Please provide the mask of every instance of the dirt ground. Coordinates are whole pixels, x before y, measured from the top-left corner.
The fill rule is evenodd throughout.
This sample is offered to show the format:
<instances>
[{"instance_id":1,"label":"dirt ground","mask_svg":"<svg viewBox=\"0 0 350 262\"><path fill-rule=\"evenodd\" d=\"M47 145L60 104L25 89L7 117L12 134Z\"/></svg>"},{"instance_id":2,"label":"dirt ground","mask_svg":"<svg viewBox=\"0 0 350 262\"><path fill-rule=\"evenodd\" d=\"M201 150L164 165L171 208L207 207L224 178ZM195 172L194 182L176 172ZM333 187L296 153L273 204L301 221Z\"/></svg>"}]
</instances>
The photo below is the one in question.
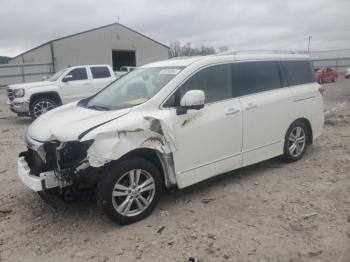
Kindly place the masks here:
<instances>
[{"instance_id":1,"label":"dirt ground","mask_svg":"<svg viewBox=\"0 0 350 262\"><path fill-rule=\"evenodd\" d=\"M30 123L30 119L18 118L7 109L5 89L0 91L0 261L180 261L264 261L268 262L281 261L293 262L302 261L350 261L350 80L341 79L335 84L326 84L325 107L327 114L325 133L311 146L303 159L295 163L287 164L275 159L229 173L183 190L176 190L164 193L158 206L151 216L140 222L127 226L119 226L112 223L97 209L94 202L77 202L63 205L55 210L22 184L16 173L17 154L26 148L23 141L24 132Z\"/></svg>"}]
</instances>

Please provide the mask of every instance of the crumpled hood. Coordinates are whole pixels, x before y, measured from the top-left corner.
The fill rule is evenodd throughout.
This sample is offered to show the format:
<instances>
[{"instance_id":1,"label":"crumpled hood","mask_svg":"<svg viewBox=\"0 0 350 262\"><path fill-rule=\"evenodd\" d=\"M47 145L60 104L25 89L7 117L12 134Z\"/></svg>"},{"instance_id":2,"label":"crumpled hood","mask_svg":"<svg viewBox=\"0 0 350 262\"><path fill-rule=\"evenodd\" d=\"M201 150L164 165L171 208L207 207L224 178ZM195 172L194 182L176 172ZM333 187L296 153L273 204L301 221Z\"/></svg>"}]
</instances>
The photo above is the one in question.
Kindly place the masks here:
<instances>
[{"instance_id":1,"label":"crumpled hood","mask_svg":"<svg viewBox=\"0 0 350 262\"><path fill-rule=\"evenodd\" d=\"M123 109L115 111L100 111L81 107L77 105L77 101L69 104L57 108L44 114L35 120L28 128L27 135L36 140L44 142L52 140L67 141L78 140L79 135L91 128L122 116L130 112L132 108Z\"/></svg>"},{"instance_id":2,"label":"crumpled hood","mask_svg":"<svg viewBox=\"0 0 350 262\"><path fill-rule=\"evenodd\" d=\"M34 82L18 84L8 86L12 89L17 89L21 88L24 89L28 89L38 87L54 85L57 83L55 82L46 81L42 81L38 82Z\"/></svg>"}]
</instances>

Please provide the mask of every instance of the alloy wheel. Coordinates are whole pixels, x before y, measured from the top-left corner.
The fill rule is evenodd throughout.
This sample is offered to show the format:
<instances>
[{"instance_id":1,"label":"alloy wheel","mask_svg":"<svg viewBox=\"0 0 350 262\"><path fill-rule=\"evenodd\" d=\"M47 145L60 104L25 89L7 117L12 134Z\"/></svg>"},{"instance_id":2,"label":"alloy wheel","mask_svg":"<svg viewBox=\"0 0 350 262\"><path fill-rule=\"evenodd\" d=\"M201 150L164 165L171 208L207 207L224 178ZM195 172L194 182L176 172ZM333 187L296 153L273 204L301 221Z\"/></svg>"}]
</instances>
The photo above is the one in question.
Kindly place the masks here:
<instances>
[{"instance_id":1,"label":"alloy wheel","mask_svg":"<svg viewBox=\"0 0 350 262\"><path fill-rule=\"evenodd\" d=\"M42 100L40 101L34 105L34 114L35 118L36 118L45 113L55 108L55 105L50 101L46 100Z\"/></svg>"},{"instance_id":2,"label":"alloy wheel","mask_svg":"<svg viewBox=\"0 0 350 262\"><path fill-rule=\"evenodd\" d=\"M117 181L112 192L112 203L115 210L121 215L130 217L135 216L140 214L147 209L152 202L155 195L155 182L153 177L147 171L140 169L134 169L127 172L120 177Z\"/></svg>"},{"instance_id":3,"label":"alloy wheel","mask_svg":"<svg viewBox=\"0 0 350 262\"><path fill-rule=\"evenodd\" d=\"M297 126L291 131L288 140L288 146L289 152L293 157L297 157L301 155L305 147L306 143L306 137L304 129L301 127Z\"/></svg>"}]
</instances>

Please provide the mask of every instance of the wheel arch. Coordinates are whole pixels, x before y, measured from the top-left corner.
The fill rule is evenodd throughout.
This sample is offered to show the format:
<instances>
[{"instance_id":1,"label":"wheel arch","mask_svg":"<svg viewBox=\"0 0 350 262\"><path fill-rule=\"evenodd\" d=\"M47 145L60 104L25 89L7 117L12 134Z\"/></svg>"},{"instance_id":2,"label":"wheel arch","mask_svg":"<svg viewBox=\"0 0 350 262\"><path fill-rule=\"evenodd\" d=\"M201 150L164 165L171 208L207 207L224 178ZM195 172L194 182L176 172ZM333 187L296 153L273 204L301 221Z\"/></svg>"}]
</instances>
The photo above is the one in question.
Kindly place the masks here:
<instances>
[{"instance_id":1,"label":"wheel arch","mask_svg":"<svg viewBox=\"0 0 350 262\"><path fill-rule=\"evenodd\" d=\"M288 128L289 129L294 123L299 121L300 122L304 123L307 128L307 132L308 132L307 134L308 140L307 142L310 146L313 142L313 132L311 123L308 119L304 117L301 117L292 122Z\"/></svg>"},{"instance_id":2,"label":"wheel arch","mask_svg":"<svg viewBox=\"0 0 350 262\"><path fill-rule=\"evenodd\" d=\"M31 94L30 100L30 104L29 106L31 107L33 102L38 99L41 98L49 98L57 102L58 106L63 104L60 96L57 92L53 91L49 91L51 92L44 92L36 93L32 95Z\"/></svg>"},{"instance_id":3,"label":"wheel arch","mask_svg":"<svg viewBox=\"0 0 350 262\"><path fill-rule=\"evenodd\" d=\"M161 176L162 182L163 187L170 188L176 185L176 181L173 161L172 154L166 154L154 149L148 148L138 148L133 150L132 150L125 154L117 160L112 161L111 163L118 161L124 161L128 159L128 158L137 157L147 160L155 166L159 172Z\"/></svg>"}]
</instances>

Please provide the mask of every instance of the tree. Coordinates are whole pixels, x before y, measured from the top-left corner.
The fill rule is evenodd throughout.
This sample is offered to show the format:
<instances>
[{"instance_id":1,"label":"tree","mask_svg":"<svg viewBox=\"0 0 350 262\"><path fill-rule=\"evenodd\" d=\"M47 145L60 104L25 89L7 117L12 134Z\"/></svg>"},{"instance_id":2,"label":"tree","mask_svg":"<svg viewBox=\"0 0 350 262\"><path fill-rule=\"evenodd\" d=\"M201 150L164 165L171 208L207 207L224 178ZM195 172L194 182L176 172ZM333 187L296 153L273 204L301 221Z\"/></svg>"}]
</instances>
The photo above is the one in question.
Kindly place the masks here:
<instances>
[{"instance_id":1,"label":"tree","mask_svg":"<svg viewBox=\"0 0 350 262\"><path fill-rule=\"evenodd\" d=\"M220 46L218 49L218 50L220 53L229 51L229 47L225 46Z\"/></svg>"},{"instance_id":2,"label":"tree","mask_svg":"<svg viewBox=\"0 0 350 262\"><path fill-rule=\"evenodd\" d=\"M187 56L195 56L204 55L215 54L216 52L214 48L215 47L207 46L203 45L199 47L192 47L192 46L191 42L186 42L188 43L183 44L179 41L175 41L175 42L170 43L170 49L169 54L170 52L170 57Z\"/></svg>"},{"instance_id":3,"label":"tree","mask_svg":"<svg viewBox=\"0 0 350 262\"><path fill-rule=\"evenodd\" d=\"M170 48L169 53L170 53L170 57L177 57L182 55L181 52L181 43L179 41L175 41L170 44Z\"/></svg>"}]
</instances>

